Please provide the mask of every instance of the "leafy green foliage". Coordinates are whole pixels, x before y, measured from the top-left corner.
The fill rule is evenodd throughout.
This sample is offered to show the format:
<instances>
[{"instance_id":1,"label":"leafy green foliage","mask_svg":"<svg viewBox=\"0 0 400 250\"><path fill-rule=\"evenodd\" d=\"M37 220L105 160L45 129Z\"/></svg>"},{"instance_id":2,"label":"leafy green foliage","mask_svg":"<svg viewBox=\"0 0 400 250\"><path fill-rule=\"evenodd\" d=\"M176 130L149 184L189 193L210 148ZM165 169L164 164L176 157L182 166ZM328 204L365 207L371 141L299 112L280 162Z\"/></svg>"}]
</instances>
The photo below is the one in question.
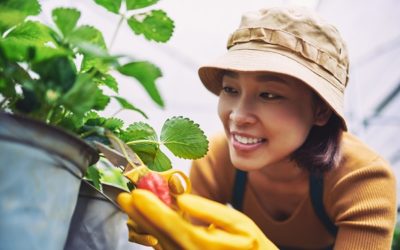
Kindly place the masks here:
<instances>
[{"instance_id":1,"label":"leafy green foliage","mask_svg":"<svg viewBox=\"0 0 400 250\"><path fill-rule=\"evenodd\" d=\"M172 117L165 122L162 129L160 139L158 137L153 128L148 124L141 122L134 123L129 126L126 131L121 134L121 138L135 151L149 168L156 171L162 171L172 168L171 163L167 156L162 151L160 146L165 145L175 156L186 159L194 159L202 157L207 153L208 147L208 140L198 125L188 118L178 117Z\"/></svg>"},{"instance_id":2,"label":"leafy green foliage","mask_svg":"<svg viewBox=\"0 0 400 250\"><path fill-rule=\"evenodd\" d=\"M105 8L111 12L118 14L119 11L121 6L122 0L95 0L96 3L101 6Z\"/></svg>"},{"instance_id":3,"label":"leafy green foliage","mask_svg":"<svg viewBox=\"0 0 400 250\"><path fill-rule=\"evenodd\" d=\"M150 12L138 14L131 16L128 20L128 24L133 31L137 34L143 34L147 40L153 40L157 42L164 42L168 41L171 37L174 29L174 25L173 21L169 18L165 12L161 10L153 10Z\"/></svg>"},{"instance_id":4,"label":"leafy green foliage","mask_svg":"<svg viewBox=\"0 0 400 250\"><path fill-rule=\"evenodd\" d=\"M145 90L153 101L159 106L164 107L164 102L155 82L163 75L160 68L150 62L138 60L121 65L120 59L128 56L111 54L101 31L92 25L80 24L81 11L68 7L59 7L51 10L53 24L48 25L38 21L32 21L29 17L40 13L41 7L37 0L1 0L0 8L0 110L30 117L68 130L88 141L98 141L108 145L113 142L105 135L110 132L127 143L152 170L161 171L171 168L171 161L161 149L165 145L175 156L187 159L204 156L208 146L208 142L198 125L188 119L177 117L167 120L163 127L160 139L151 125L141 122L136 122L125 127L123 121L115 117L105 118L98 113L107 108L112 98L120 104L120 110L132 110L148 118L144 112L126 99L118 94L119 89L115 74L122 74L135 79ZM159 0L94 0L95 3L121 18L117 25L116 32L123 22L127 22L131 30L138 35L143 35L148 41L165 42L171 38L175 25L163 10L137 11L155 4ZM102 183L112 183L128 191L126 180L119 169L100 162L88 168L86 175L99 190ZM127 13L120 13L122 4L125 4ZM110 90L114 93L110 96L106 90ZM128 12L135 10L135 16Z\"/></svg>"},{"instance_id":5,"label":"leafy green foliage","mask_svg":"<svg viewBox=\"0 0 400 250\"><path fill-rule=\"evenodd\" d=\"M2 0L0 3L0 11L1 15L0 22L0 34L3 34L3 32L22 22L27 17L33 15L38 15L41 10L41 6L37 0Z\"/></svg>"},{"instance_id":6,"label":"leafy green foliage","mask_svg":"<svg viewBox=\"0 0 400 250\"><path fill-rule=\"evenodd\" d=\"M97 189L101 191L102 190L100 182L101 176L100 170L95 166L93 165L88 167L85 177L90 180L91 180L93 184Z\"/></svg>"},{"instance_id":7,"label":"leafy green foliage","mask_svg":"<svg viewBox=\"0 0 400 250\"><path fill-rule=\"evenodd\" d=\"M10 31L4 39L0 40L2 46L6 57L12 61L25 61L38 62L57 56L68 55L69 52L60 46L55 38L56 36L55 32L48 27L36 21L27 21L20 24Z\"/></svg>"},{"instance_id":8,"label":"leafy green foliage","mask_svg":"<svg viewBox=\"0 0 400 250\"><path fill-rule=\"evenodd\" d=\"M132 62L124 65L119 68L119 72L125 75L133 77L137 79L149 94L152 99L159 105L162 107L165 105L158 90L155 83L156 79L162 76L160 69L151 63L144 61L138 62Z\"/></svg>"},{"instance_id":9,"label":"leafy green foliage","mask_svg":"<svg viewBox=\"0 0 400 250\"><path fill-rule=\"evenodd\" d=\"M75 28L80 17L80 13L78 10L71 8L57 8L52 11L52 18L54 22L57 26L58 28L64 36L68 36L73 30Z\"/></svg>"},{"instance_id":10,"label":"leafy green foliage","mask_svg":"<svg viewBox=\"0 0 400 250\"><path fill-rule=\"evenodd\" d=\"M164 124L160 137L161 141L175 156L187 159L194 159L199 158L205 155L208 150L208 146L207 139L203 132L199 127L200 126L187 118L179 117L175 117L167 120Z\"/></svg>"},{"instance_id":11,"label":"leafy green foliage","mask_svg":"<svg viewBox=\"0 0 400 250\"><path fill-rule=\"evenodd\" d=\"M128 10L131 10L138 9L150 6L158 2L160 0L126 0L126 6Z\"/></svg>"}]
</instances>

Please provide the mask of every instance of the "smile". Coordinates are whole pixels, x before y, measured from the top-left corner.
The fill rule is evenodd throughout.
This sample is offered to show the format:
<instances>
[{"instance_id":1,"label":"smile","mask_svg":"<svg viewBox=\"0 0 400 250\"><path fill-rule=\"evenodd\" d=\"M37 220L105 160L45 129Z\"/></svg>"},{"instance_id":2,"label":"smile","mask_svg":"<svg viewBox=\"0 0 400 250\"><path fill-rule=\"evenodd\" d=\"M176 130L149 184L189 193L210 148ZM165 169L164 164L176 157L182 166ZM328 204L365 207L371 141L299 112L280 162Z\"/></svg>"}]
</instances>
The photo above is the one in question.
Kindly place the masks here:
<instances>
[{"instance_id":1,"label":"smile","mask_svg":"<svg viewBox=\"0 0 400 250\"><path fill-rule=\"evenodd\" d=\"M264 141L266 139L260 138L248 137L242 136L235 134L233 136L234 140L242 144L250 145L259 143Z\"/></svg>"}]
</instances>

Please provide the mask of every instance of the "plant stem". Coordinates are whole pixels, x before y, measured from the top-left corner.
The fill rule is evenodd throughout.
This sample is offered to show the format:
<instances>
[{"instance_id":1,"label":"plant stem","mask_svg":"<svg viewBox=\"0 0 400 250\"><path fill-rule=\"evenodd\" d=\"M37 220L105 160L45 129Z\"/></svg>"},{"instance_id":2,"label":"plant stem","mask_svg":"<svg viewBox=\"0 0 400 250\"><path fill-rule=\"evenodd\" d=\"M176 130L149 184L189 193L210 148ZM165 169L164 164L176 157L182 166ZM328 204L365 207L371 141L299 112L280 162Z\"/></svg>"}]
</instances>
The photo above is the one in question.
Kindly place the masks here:
<instances>
[{"instance_id":1,"label":"plant stem","mask_svg":"<svg viewBox=\"0 0 400 250\"><path fill-rule=\"evenodd\" d=\"M120 19L118 23L116 28L112 37L112 39L109 46L109 51L111 51L111 49L113 46L117 35L119 31L121 26L122 26L122 23L125 18L124 14L121 14Z\"/></svg>"},{"instance_id":2,"label":"plant stem","mask_svg":"<svg viewBox=\"0 0 400 250\"><path fill-rule=\"evenodd\" d=\"M123 110L123 108L120 108L120 109L115 112L115 113L111 115L111 117L115 117L117 114Z\"/></svg>"},{"instance_id":3,"label":"plant stem","mask_svg":"<svg viewBox=\"0 0 400 250\"><path fill-rule=\"evenodd\" d=\"M134 141L126 142L127 145L145 144L158 144L156 145L161 144L157 141L151 140L136 140Z\"/></svg>"},{"instance_id":4,"label":"plant stem","mask_svg":"<svg viewBox=\"0 0 400 250\"><path fill-rule=\"evenodd\" d=\"M84 138L96 132L98 130L95 128L93 129L92 129L81 134L80 135L81 138Z\"/></svg>"}]
</instances>

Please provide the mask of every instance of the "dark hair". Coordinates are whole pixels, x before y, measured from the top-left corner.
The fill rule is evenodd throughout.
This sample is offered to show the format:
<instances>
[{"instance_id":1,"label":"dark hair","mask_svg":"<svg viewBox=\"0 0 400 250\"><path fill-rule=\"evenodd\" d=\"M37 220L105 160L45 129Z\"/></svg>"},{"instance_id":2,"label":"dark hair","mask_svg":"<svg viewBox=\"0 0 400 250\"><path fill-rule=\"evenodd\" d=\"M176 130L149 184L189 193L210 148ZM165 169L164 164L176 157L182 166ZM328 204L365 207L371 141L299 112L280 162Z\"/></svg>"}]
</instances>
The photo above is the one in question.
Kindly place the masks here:
<instances>
[{"instance_id":1,"label":"dark hair","mask_svg":"<svg viewBox=\"0 0 400 250\"><path fill-rule=\"evenodd\" d=\"M292 155L292 159L302 168L304 168L313 173L321 173L329 170L336 166L341 157L340 149L341 139L343 132L342 121L337 115L333 113L325 126L316 126L312 127L306 140L301 147L296 150Z\"/></svg>"}]
</instances>

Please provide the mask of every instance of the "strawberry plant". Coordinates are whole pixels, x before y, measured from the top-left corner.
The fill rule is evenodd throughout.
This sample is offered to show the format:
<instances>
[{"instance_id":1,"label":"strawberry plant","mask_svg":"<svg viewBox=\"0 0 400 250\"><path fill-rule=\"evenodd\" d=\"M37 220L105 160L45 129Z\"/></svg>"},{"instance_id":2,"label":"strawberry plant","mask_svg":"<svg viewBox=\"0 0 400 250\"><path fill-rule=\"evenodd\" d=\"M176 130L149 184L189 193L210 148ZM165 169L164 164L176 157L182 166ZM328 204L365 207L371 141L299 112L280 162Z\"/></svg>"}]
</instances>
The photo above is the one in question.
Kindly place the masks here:
<instances>
[{"instance_id":1,"label":"strawberry plant","mask_svg":"<svg viewBox=\"0 0 400 250\"><path fill-rule=\"evenodd\" d=\"M68 7L60 7L52 10L52 24L49 25L31 18L42 11L39 0L1 0L0 5L0 111L29 117L66 130L87 141L97 140L106 143L110 143L104 135L104 131L111 131L129 145L142 159L150 169L161 171L171 168L171 162L161 150L161 144L169 149L175 156L187 159L199 158L206 153L208 144L207 140L200 128L190 120L179 116L166 120L159 139L151 126L143 122L138 122L128 125L116 117L105 117L100 114L113 99L119 103L121 108L140 113L143 117L148 118L145 112L118 93L118 83L115 76L121 74L130 77L142 86L157 106L164 107L164 102L155 82L162 76L160 68L145 60L134 60L128 55L113 55L110 50L123 22L127 23L134 35L144 36L149 42L167 42L173 34L174 22L163 10L148 8L156 4L159 0L92 0L97 4L120 18L110 44L107 46L102 32L94 26L80 23L81 10ZM123 183L115 170L105 167L91 166L86 175L99 185L100 181L114 180L116 182ZM105 88L113 94L107 94Z\"/></svg>"}]
</instances>

